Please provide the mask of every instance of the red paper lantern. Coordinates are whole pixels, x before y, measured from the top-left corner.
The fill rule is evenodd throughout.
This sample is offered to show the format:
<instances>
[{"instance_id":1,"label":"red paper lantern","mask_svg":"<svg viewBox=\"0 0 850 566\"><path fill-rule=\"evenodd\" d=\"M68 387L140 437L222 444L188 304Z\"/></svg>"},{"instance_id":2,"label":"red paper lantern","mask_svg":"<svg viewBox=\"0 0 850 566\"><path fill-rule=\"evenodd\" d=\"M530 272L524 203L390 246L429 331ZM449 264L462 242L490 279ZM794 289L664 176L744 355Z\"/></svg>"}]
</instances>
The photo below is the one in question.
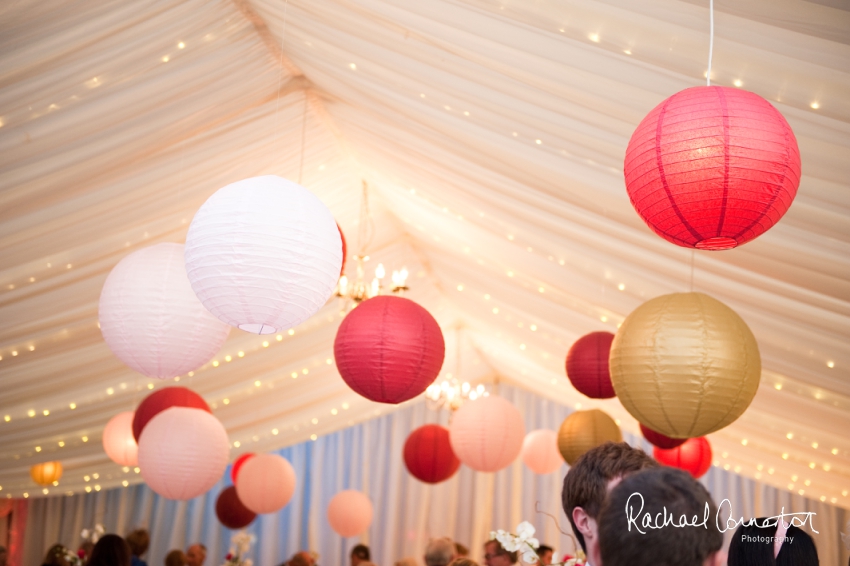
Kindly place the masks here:
<instances>
[{"instance_id":1,"label":"red paper lantern","mask_svg":"<svg viewBox=\"0 0 850 566\"><path fill-rule=\"evenodd\" d=\"M666 450L675 448L683 444L688 439L677 439L668 437L651 429L640 423L640 429L645 439L658 448Z\"/></svg>"},{"instance_id":2,"label":"red paper lantern","mask_svg":"<svg viewBox=\"0 0 850 566\"><path fill-rule=\"evenodd\" d=\"M625 179L630 200L638 213L654 232L666 240L684 247L712 250L730 249L754 239L774 225L786 212L794 199L800 180L800 154L795 137L786 120L768 101L753 93L738 89L718 86L688 88L663 101L646 116L632 135L625 156Z\"/></svg>"},{"instance_id":3,"label":"red paper lantern","mask_svg":"<svg viewBox=\"0 0 850 566\"><path fill-rule=\"evenodd\" d=\"M712 451L708 440L703 436L686 440L681 446L668 450L661 449L656 446L653 450L653 456L659 463L687 471L695 478L699 478L705 474L711 466L712 458Z\"/></svg>"},{"instance_id":4,"label":"red paper lantern","mask_svg":"<svg viewBox=\"0 0 850 566\"><path fill-rule=\"evenodd\" d=\"M616 396L611 380L608 362L611 344L614 338L614 334L607 332L593 332L580 338L571 347L566 358L566 369L567 375L573 386L581 393L591 398L600 399L612 398Z\"/></svg>"},{"instance_id":5,"label":"red paper lantern","mask_svg":"<svg viewBox=\"0 0 850 566\"><path fill-rule=\"evenodd\" d=\"M376 402L397 404L420 395L436 378L443 363L445 347L442 333L435 319L422 307L413 301L395 296L377 296L363 302L348 314L339 327L334 344L334 354L338 370L349 387L362 396Z\"/></svg>"},{"instance_id":6,"label":"red paper lantern","mask_svg":"<svg viewBox=\"0 0 850 566\"><path fill-rule=\"evenodd\" d=\"M200 409L211 413L210 408L200 395L184 387L167 387L154 392L147 396L140 404L135 412L132 425L134 438L138 441L145 426L152 418L165 409L172 407L187 407Z\"/></svg>"},{"instance_id":7,"label":"red paper lantern","mask_svg":"<svg viewBox=\"0 0 850 566\"><path fill-rule=\"evenodd\" d=\"M342 261L340 271L340 275L343 275L346 262L347 252L347 245L345 237L338 223L337 222L337 226L341 240L342 244Z\"/></svg>"},{"instance_id":8,"label":"red paper lantern","mask_svg":"<svg viewBox=\"0 0 850 566\"><path fill-rule=\"evenodd\" d=\"M411 433L405 442L403 454L405 464L411 475L426 483L435 484L446 480L455 474L460 466L460 462L451 447L448 429L437 424L429 424L418 428Z\"/></svg>"},{"instance_id":9,"label":"red paper lantern","mask_svg":"<svg viewBox=\"0 0 850 566\"><path fill-rule=\"evenodd\" d=\"M240 529L249 525L256 517L256 513L246 508L239 499L234 486L229 486L222 491L217 498L215 508L216 514L220 522L226 527L230 529Z\"/></svg>"},{"instance_id":10,"label":"red paper lantern","mask_svg":"<svg viewBox=\"0 0 850 566\"><path fill-rule=\"evenodd\" d=\"M235 484L237 479L238 474L240 469L245 462L256 454L248 452L241 455L235 460L231 468L231 478L233 483Z\"/></svg>"}]
</instances>

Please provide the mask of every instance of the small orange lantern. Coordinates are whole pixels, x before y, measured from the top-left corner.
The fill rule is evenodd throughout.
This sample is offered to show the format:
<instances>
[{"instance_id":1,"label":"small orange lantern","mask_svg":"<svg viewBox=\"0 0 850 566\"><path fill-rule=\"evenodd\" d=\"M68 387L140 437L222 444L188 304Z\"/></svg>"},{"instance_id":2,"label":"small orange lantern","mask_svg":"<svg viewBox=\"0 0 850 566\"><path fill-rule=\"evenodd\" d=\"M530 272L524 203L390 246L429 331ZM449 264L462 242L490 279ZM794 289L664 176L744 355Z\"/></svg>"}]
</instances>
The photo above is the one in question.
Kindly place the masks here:
<instances>
[{"instance_id":1,"label":"small orange lantern","mask_svg":"<svg viewBox=\"0 0 850 566\"><path fill-rule=\"evenodd\" d=\"M61 462L57 461L51 461L33 465L30 470L30 474L33 480L39 485L46 486L58 482L62 475L63 469Z\"/></svg>"}]
</instances>

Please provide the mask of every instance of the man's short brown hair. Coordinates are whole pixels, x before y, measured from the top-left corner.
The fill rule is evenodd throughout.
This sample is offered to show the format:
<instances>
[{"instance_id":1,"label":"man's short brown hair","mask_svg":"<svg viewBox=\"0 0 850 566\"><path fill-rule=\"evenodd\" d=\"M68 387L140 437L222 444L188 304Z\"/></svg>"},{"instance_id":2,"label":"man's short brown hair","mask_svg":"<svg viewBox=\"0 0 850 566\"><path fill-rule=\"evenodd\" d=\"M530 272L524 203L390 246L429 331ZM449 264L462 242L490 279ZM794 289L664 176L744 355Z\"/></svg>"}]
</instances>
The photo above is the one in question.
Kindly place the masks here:
<instances>
[{"instance_id":1,"label":"man's short brown hair","mask_svg":"<svg viewBox=\"0 0 850 566\"><path fill-rule=\"evenodd\" d=\"M495 544L497 547L497 555L506 555L509 557L511 564L516 564L518 560L518 552L516 551L510 552L506 550L498 540L493 539L485 542L485 553L487 545L491 544Z\"/></svg>"},{"instance_id":2,"label":"man's short brown hair","mask_svg":"<svg viewBox=\"0 0 850 566\"><path fill-rule=\"evenodd\" d=\"M139 557L146 552L149 546L150 540L149 532L145 529L136 529L127 534L125 539L131 550L132 555Z\"/></svg>"},{"instance_id":3,"label":"man's short brown hair","mask_svg":"<svg viewBox=\"0 0 850 566\"><path fill-rule=\"evenodd\" d=\"M657 467L658 463L642 450L633 448L624 442L616 443L609 442L592 449L581 456L569 470L564 479L562 494L562 505L575 535L584 551L587 550L583 536L576 527L572 515L575 508L580 507L591 517L596 519L606 498L608 482L647 468Z\"/></svg>"},{"instance_id":4,"label":"man's short brown hair","mask_svg":"<svg viewBox=\"0 0 850 566\"><path fill-rule=\"evenodd\" d=\"M654 566L662 564L700 565L722 548L724 536L715 525L717 509L708 491L687 472L667 467L659 467L630 475L612 490L601 511L599 521L600 555L605 566ZM647 515L655 529L642 522Z\"/></svg>"}]
</instances>

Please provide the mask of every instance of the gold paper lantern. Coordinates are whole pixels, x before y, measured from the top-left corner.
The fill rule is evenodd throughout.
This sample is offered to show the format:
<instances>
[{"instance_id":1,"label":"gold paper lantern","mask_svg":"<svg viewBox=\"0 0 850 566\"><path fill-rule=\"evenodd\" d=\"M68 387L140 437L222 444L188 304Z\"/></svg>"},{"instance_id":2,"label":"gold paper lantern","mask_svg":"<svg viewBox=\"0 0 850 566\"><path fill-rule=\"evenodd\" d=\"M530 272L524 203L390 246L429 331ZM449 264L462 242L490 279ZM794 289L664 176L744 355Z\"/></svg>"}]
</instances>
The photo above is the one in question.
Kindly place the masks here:
<instances>
[{"instance_id":1,"label":"gold paper lantern","mask_svg":"<svg viewBox=\"0 0 850 566\"><path fill-rule=\"evenodd\" d=\"M44 486L50 485L61 478L63 470L61 462L57 461L51 461L34 465L31 467L30 472L32 479L38 484Z\"/></svg>"},{"instance_id":2,"label":"gold paper lantern","mask_svg":"<svg viewBox=\"0 0 850 566\"><path fill-rule=\"evenodd\" d=\"M736 420L750 404L758 388L761 371L760 355L755 338L746 324L733 310L710 296L700 293L678 293L658 297L646 302L630 314L622 324L612 344L609 363L613 386L621 403L638 421L653 430L672 438L687 438L703 436L721 429Z\"/></svg>"},{"instance_id":3,"label":"gold paper lantern","mask_svg":"<svg viewBox=\"0 0 850 566\"><path fill-rule=\"evenodd\" d=\"M569 465L573 465L581 455L593 448L608 442L622 442L621 431L613 419L601 410L593 409L591 410L574 412L563 421L558 434L558 447L563 457Z\"/></svg>"}]
</instances>

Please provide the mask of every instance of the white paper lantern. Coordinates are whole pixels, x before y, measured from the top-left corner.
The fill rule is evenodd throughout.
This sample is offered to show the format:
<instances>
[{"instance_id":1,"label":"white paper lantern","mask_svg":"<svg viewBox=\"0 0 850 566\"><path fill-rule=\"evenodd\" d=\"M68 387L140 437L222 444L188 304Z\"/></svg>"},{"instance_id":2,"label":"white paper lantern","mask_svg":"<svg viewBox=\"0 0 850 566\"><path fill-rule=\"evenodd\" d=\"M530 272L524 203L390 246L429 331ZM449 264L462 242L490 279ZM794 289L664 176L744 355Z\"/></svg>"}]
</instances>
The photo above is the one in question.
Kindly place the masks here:
<instances>
[{"instance_id":1,"label":"white paper lantern","mask_svg":"<svg viewBox=\"0 0 850 566\"><path fill-rule=\"evenodd\" d=\"M342 260L342 245L339 231L330 212L316 196L300 185L276 176L264 176L246 179L221 188L204 203L195 216L187 234L185 255L186 269L192 288L207 309L222 321L246 331L258 334L269 334L297 326L318 311L331 295L338 279Z\"/></svg>"},{"instance_id":2,"label":"white paper lantern","mask_svg":"<svg viewBox=\"0 0 850 566\"><path fill-rule=\"evenodd\" d=\"M245 461L239 471L236 481L236 489L239 499L247 508L256 513L263 514L276 512L286 506L294 494L297 482L295 472L290 463L284 458L278 455L265 453L256 455Z\"/></svg>"},{"instance_id":3,"label":"white paper lantern","mask_svg":"<svg viewBox=\"0 0 850 566\"><path fill-rule=\"evenodd\" d=\"M104 339L114 354L132 369L149 377L172 378L194 370L205 364L217 353L228 336L229 327L218 320L208 312L194 294L185 271L183 244L161 243L137 251L123 258L113 269L107 278L101 292L99 307L99 322Z\"/></svg>"},{"instance_id":4,"label":"white paper lantern","mask_svg":"<svg viewBox=\"0 0 850 566\"><path fill-rule=\"evenodd\" d=\"M229 459L229 447L227 434L222 424L211 414L200 409L181 407L171 407L159 413L148 422L140 436L138 458L142 477L152 490L168 499L187 500L200 495L212 488L222 477Z\"/></svg>"},{"instance_id":5,"label":"white paper lantern","mask_svg":"<svg viewBox=\"0 0 850 566\"><path fill-rule=\"evenodd\" d=\"M122 466L138 466L138 446L134 437L132 427L134 411L126 411L118 414L111 418L104 429L102 440L104 450L111 460Z\"/></svg>"}]
</instances>

